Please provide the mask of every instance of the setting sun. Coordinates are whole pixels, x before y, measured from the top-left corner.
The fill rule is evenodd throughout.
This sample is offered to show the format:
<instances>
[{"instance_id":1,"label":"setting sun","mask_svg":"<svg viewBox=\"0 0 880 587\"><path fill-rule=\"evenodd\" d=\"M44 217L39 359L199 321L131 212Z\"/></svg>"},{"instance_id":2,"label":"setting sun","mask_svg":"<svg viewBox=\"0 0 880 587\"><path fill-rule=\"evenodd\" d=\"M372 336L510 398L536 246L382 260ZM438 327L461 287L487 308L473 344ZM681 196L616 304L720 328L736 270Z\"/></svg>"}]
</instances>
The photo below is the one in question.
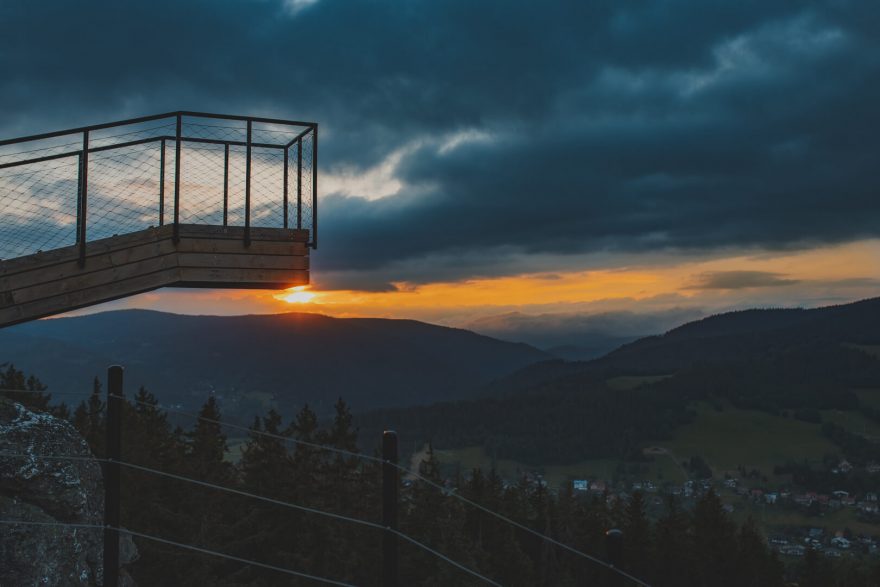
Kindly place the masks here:
<instances>
[{"instance_id":1,"label":"setting sun","mask_svg":"<svg viewBox=\"0 0 880 587\"><path fill-rule=\"evenodd\" d=\"M292 304L297 303L301 304L309 302L315 298L316 294L307 290L309 286L297 286L287 290L284 292L275 296L278 299Z\"/></svg>"}]
</instances>

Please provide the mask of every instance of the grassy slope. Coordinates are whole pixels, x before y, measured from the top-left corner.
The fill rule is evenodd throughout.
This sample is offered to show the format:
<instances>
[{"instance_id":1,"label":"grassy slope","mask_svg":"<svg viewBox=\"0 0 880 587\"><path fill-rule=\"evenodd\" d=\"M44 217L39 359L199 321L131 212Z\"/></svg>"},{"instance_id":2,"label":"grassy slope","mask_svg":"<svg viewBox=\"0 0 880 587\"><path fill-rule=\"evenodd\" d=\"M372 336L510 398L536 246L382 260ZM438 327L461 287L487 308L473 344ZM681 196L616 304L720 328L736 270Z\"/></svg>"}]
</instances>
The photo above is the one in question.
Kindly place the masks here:
<instances>
[{"instance_id":1,"label":"grassy slope","mask_svg":"<svg viewBox=\"0 0 880 587\"><path fill-rule=\"evenodd\" d=\"M673 440L659 444L683 459L696 455L703 457L716 474L735 469L740 465L757 469L769 476L774 466L793 461L820 461L825 454L840 452L838 448L821 434L821 426L792 419L777 417L756 410L741 410L726 405L721 412L703 403L695 407L698 415L695 421L677 430Z\"/></svg>"},{"instance_id":2,"label":"grassy slope","mask_svg":"<svg viewBox=\"0 0 880 587\"><path fill-rule=\"evenodd\" d=\"M670 454L655 456L653 462L644 464L638 476L646 480L680 483L685 480L684 473L674 459L683 460L696 455L703 457L717 475L736 469L739 465L758 470L771 477L774 466L793 461L820 461L825 454L836 453L840 450L821 434L820 425L791 419L771 416L763 412L737 409L729 406L720 411L706 404L696 405L697 418L691 423L679 429L670 441L656 443ZM584 460L570 465L544 467L543 472L550 485L558 486L570 478L610 479L617 463L612 459ZM488 471L492 464L492 459L481 446L455 450L436 450L437 457L443 464L468 470L478 466ZM854 412L828 411L822 414L830 420L850 425L858 421L858 426L869 426L868 431L880 433L880 428ZM497 460L496 468L503 477L516 478L520 472L535 469L510 460Z\"/></svg>"}]
</instances>

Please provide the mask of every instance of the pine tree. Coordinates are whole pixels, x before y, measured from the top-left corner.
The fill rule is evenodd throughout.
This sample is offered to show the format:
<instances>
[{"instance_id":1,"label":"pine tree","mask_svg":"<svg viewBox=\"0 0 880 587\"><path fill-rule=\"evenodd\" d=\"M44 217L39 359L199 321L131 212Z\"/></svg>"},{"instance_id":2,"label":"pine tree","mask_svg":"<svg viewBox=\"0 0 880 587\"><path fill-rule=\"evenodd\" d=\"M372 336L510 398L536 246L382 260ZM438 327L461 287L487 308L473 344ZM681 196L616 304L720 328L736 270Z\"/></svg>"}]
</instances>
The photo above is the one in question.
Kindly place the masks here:
<instances>
[{"instance_id":1,"label":"pine tree","mask_svg":"<svg viewBox=\"0 0 880 587\"><path fill-rule=\"evenodd\" d=\"M693 522L694 528L692 546L696 584L702 586L711 586L736 585L735 553L736 549L736 527L723 510L721 501L712 488L698 500L694 509Z\"/></svg>"},{"instance_id":2,"label":"pine tree","mask_svg":"<svg viewBox=\"0 0 880 587\"><path fill-rule=\"evenodd\" d=\"M653 543L654 581L657 587L674 587L692 584L693 579L690 572L692 568L692 559L690 555L689 533L689 521L688 514L681 509L675 496L670 495L667 500L666 513L656 523L655 539Z\"/></svg>"},{"instance_id":3,"label":"pine tree","mask_svg":"<svg viewBox=\"0 0 880 587\"><path fill-rule=\"evenodd\" d=\"M92 392L87 400L80 403L74 412L73 421L74 425L87 442L94 455L103 458L106 432L105 426L106 406L102 399L103 395L100 381L96 376L93 380Z\"/></svg>"},{"instance_id":4,"label":"pine tree","mask_svg":"<svg viewBox=\"0 0 880 587\"><path fill-rule=\"evenodd\" d=\"M255 418L248 441L243 447L239 467L241 471L243 484L248 490L267 497L278 497L286 493L286 487L292 482L292 460L289 454L287 445L283 437L290 434L290 430L283 430L281 414L271 408L267 415L262 418L262 425L259 417Z\"/></svg>"},{"instance_id":5,"label":"pine tree","mask_svg":"<svg viewBox=\"0 0 880 587\"><path fill-rule=\"evenodd\" d=\"M70 420L71 414L69 407L66 402L62 402L55 406L51 406L50 413L55 417L62 420Z\"/></svg>"},{"instance_id":6,"label":"pine tree","mask_svg":"<svg viewBox=\"0 0 880 587\"><path fill-rule=\"evenodd\" d=\"M345 452L328 452L324 454L324 474L322 493L327 496L334 496L327 503L334 512L349 515L354 513L351 507L359 501L359 495L353 487L353 477L359 465L359 458L352 456L348 456L344 453L357 453L357 430L352 427L352 415L346 403L340 397L334 405L335 412L334 417L329 429L321 431L315 435L319 444L335 448Z\"/></svg>"},{"instance_id":7,"label":"pine tree","mask_svg":"<svg viewBox=\"0 0 880 587\"><path fill-rule=\"evenodd\" d=\"M17 369L10 363L2 363L0 368L6 368L0 372L0 397L6 397L23 405L33 410L48 411L51 398L51 394L41 393L48 388L34 376L26 376L24 372Z\"/></svg>"},{"instance_id":8,"label":"pine tree","mask_svg":"<svg viewBox=\"0 0 880 587\"><path fill-rule=\"evenodd\" d=\"M317 415L306 403L299 412L290 428L293 437L299 442L295 444L294 455L297 476L314 476L316 472L317 462L321 457L320 451L312 446L319 443ZM304 479L305 486L313 484Z\"/></svg>"},{"instance_id":9,"label":"pine tree","mask_svg":"<svg viewBox=\"0 0 880 587\"><path fill-rule=\"evenodd\" d=\"M221 411L214 396L210 396L199 411L198 418L192 430L185 434L186 449L183 465L184 474L197 480L223 486L231 486L235 480L233 467L225 459L228 449L227 440L221 423ZM178 501L185 506L182 513L186 519L188 543L211 549L218 549L230 539L231 527L237 517L236 512L243 507L253 507L248 503L219 490L186 484L178 486ZM214 580L220 568L215 562L196 557L187 572L187 576L197 577L203 580ZM193 580L181 583L197 582Z\"/></svg>"},{"instance_id":10,"label":"pine tree","mask_svg":"<svg viewBox=\"0 0 880 587\"><path fill-rule=\"evenodd\" d=\"M281 414L272 408L263 418L256 417L247 442L243 448L238 466L242 488L249 493L281 501L288 501L292 493L291 486L293 482L293 461L284 438L292 433L291 428L283 429ZM304 563L302 559L303 551L299 548L292 549L286 538L289 534L289 528L302 528L303 514L282 506L251 501L233 525L231 549L237 556L283 567L302 567ZM260 585L269 584L278 577L273 572L256 568L242 568L235 574L236 584L245 585Z\"/></svg>"},{"instance_id":11,"label":"pine tree","mask_svg":"<svg viewBox=\"0 0 880 587\"><path fill-rule=\"evenodd\" d=\"M644 501L642 493L637 491L631 497L625 507L623 518L622 529L625 537L624 542L624 567L631 573L638 577L647 577L650 570L649 558L649 551L651 539L651 527L646 515Z\"/></svg>"},{"instance_id":12,"label":"pine tree","mask_svg":"<svg viewBox=\"0 0 880 587\"><path fill-rule=\"evenodd\" d=\"M172 474L186 474L183 465L184 445L181 432L171 430L166 414L159 406L156 397L141 386L132 400L124 402L122 413L122 461ZM193 523L180 496L189 492L182 482L164 477L159 474L122 467L123 519L128 526L148 534L170 537L187 537ZM188 573L190 567L168 551L168 547L141 539L138 543L139 554L143 563L138 566L140 584L169 584Z\"/></svg>"},{"instance_id":13,"label":"pine tree","mask_svg":"<svg viewBox=\"0 0 880 587\"><path fill-rule=\"evenodd\" d=\"M745 586L768 587L782 585L782 568L779 562L767 547L763 537L750 516L742 526L737 537L736 569L738 576L737 584Z\"/></svg>"},{"instance_id":14,"label":"pine tree","mask_svg":"<svg viewBox=\"0 0 880 587\"><path fill-rule=\"evenodd\" d=\"M189 449L187 456L189 470L200 480L221 483L229 481L231 477L232 469L225 459L228 450L227 439L223 431L220 408L214 396L210 396L201 409L193 431L187 434Z\"/></svg>"},{"instance_id":15,"label":"pine tree","mask_svg":"<svg viewBox=\"0 0 880 587\"><path fill-rule=\"evenodd\" d=\"M357 452L357 431L353 426L353 417L350 410L344 400L340 397L334 405L335 414L333 422L329 430L320 435L319 440L322 444L329 445L344 450L353 452Z\"/></svg>"}]
</instances>

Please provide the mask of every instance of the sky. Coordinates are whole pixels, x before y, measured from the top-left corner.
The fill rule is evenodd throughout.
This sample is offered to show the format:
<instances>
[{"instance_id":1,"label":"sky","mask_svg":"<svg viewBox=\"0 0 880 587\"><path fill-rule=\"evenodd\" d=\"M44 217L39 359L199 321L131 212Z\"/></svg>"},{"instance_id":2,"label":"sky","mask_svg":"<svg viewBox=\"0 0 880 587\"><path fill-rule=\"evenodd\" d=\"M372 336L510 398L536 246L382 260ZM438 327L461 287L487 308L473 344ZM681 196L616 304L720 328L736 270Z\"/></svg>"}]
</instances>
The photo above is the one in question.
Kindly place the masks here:
<instances>
[{"instance_id":1,"label":"sky","mask_svg":"<svg viewBox=\"0 0 880 587\"><path fill-rule=\"evenodd\" d=\"M208 0L132 2L2 2L0 136L8 137L181 109L319 121L321 128L320 246L312 255L311 288L293 293L164 289L96 308L144 307L189 313L236 314L307 310L331 315L412 318L546 344L562 342L573 329L647 335L708 314L743 307L814 307L876 296L880 282L880 209L877 170L880 166L880 3L865 1L822 2L678 0L561 2L429 0Z\"/></svg>"}]
</instances>

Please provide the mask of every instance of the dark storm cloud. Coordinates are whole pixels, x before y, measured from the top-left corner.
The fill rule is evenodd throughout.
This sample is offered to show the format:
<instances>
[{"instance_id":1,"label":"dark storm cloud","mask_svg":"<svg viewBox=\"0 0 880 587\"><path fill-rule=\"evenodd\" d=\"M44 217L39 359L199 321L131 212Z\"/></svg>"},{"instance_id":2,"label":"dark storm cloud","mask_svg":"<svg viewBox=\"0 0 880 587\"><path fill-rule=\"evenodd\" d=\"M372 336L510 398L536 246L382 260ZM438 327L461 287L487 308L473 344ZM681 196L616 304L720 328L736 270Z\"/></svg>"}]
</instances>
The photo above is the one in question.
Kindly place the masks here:
<instances>
[{"instance_id":1,"label":"dark storm cloud","mask_svg":"<svg viewBox=\"0 0 880 587\"><path fill-rule=\"evenodd\" d=\"M587 251L700 250L733 246L792 247L878 235L880 228L876 167L880 166L880 39L880 5L870 2L796 3L773 1L550 2L395 1L320 0L295 12L278 0L158 2L13 2L0 5L3 129L7 135L179 108L245 112L321 121L323 171L370 168L397 149L406 150L394 173L404 184L399 194L372 201L369 193L325 194L322 201L321 248L315 258L316 269L351 275L353 287L376 288L390 281L421 280L428 259L481 254L482 267L466 262L452 278L493 273L494 254L575 254ZM461 131L480 131L483 139L450 146L443 141ZM372 285L355 274L370 270Z\"/></svg>"},{"instance_id":2,"label":"dark storm cloud","mask_svg":"<svg viewBox=\"0 0 880 587\"><path fill-rule=\"evenodd\" d=\"M706 273L699 275L696 282L684 289L737 289L786 286L800 283L800 280L788 279L778 273L758 271L720 271Z\"/></svg>"}]
</instances>

